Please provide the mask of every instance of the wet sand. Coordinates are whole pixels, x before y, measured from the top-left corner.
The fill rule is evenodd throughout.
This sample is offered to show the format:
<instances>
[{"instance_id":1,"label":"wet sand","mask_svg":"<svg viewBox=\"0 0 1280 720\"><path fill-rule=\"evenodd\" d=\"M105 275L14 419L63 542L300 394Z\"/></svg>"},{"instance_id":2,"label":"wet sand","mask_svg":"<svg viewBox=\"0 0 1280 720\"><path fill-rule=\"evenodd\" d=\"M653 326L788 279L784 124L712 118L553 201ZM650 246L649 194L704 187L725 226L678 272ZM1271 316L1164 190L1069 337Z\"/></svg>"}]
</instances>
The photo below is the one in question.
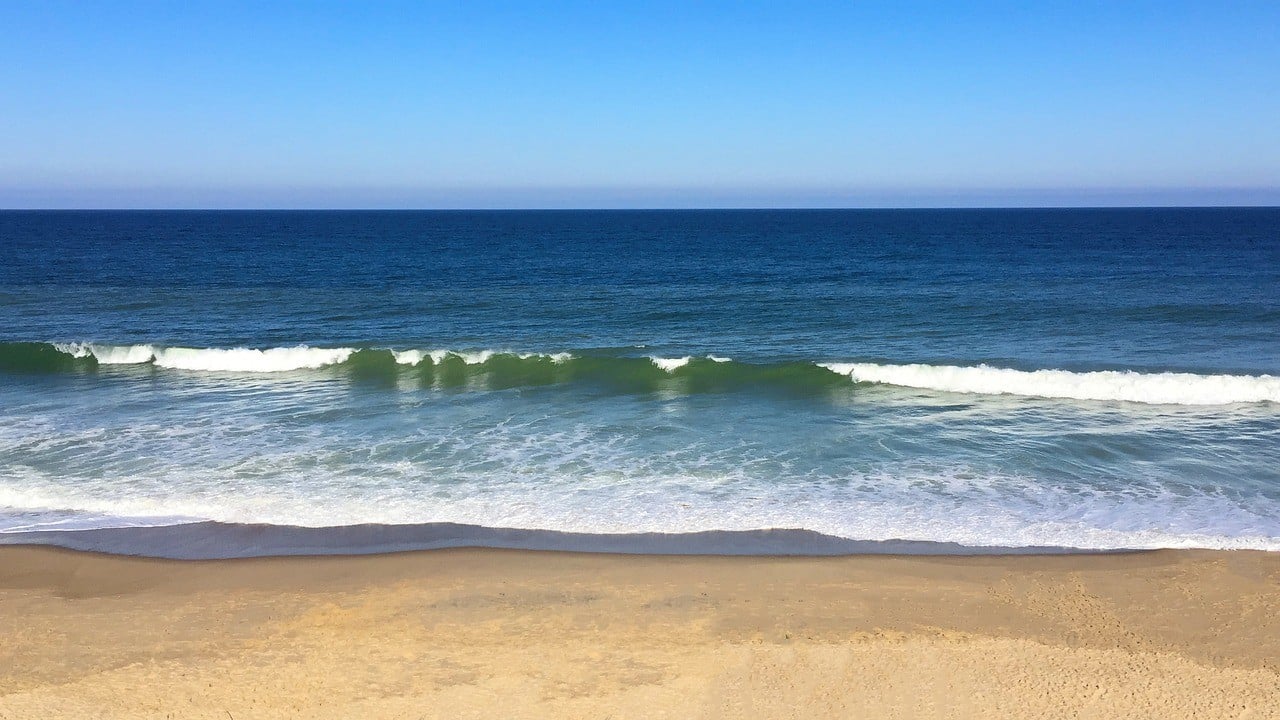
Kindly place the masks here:
<instances>
[{"instance_id":1,"label":"wet sand","mask_svg":"<svg viewBox=\"0 0 1280 720\"><path fill-rule=\"evenodd\" d=\"M0 718L287 718L1094 717L1280 717L1280 553L1172 551L1110 555L941 557L866 556L811 558L630 556L500 550L443 550L358 557L304 557L206 561L147 560L38 547L0 547Z\"/></svg>"}]
</instances>

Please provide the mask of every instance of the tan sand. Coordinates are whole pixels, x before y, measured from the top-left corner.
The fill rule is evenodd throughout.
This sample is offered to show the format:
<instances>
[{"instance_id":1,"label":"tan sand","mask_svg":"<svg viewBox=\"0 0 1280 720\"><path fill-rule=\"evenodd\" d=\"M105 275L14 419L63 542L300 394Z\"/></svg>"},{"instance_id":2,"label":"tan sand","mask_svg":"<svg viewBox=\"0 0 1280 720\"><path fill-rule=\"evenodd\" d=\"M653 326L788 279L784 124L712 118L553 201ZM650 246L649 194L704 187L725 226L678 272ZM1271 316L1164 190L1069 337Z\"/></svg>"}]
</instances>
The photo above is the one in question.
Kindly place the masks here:
<instances>
[{"instance_id":1,"label":"tan sand","mask_svg":"<svg viewBox=\"0 0 1280 720\"><path fill-rule=\"evenodd\" d=\"M499 718L1136 717L1153 718L1280 717L1280 553L1178 551L1102 556L947 558L687 558L460 550L363 557L180 562L119 558L41 548L4 548L0 550L0 718Z\"/></svg>"}]
</instances>

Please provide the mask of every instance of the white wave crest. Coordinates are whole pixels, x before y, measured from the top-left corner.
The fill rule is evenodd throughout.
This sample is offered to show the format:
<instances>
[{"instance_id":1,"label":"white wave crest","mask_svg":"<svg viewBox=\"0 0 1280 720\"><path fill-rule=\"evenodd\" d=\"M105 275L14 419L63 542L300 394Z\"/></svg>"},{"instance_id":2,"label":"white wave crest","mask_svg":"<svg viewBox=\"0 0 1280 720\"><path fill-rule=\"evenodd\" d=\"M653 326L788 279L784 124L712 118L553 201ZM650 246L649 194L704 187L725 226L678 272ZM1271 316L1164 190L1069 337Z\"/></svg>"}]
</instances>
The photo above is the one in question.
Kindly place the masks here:
<instances>
[{"instance_id":1,"label":"white wave crest","mask_svg":"<svg viewBox=\"0 0 1280 720\"><path fill-rule=\"evenodd\" d=\"M673 372L689 363L692 359L691 355L678 358L666 358L651 356L649 359L655 366L669 373Z\"/></svg>"},{"instance_id":2,"label":"white wave crest","mask_svg":"<svg viewBox=\"0 0 1280 720\"><path fill-rule=\"evenodd\" d=\"M147 345L118 346L76 343L55 345L58 350L79 357L94 357L98 363L107 365L152 363L157 367L183 370L264 373L317 368L345 362L355 350L351 348L312 348L304 346L288 348L253 349L245 348L222 349L214 348L165 348Z\"/></svg>"},{"instance_id":3,"label":"white wave crest","mask_svg":"<svg viewBox=\"0 0 1280 720\"><path fill-rule=\"evenodd\" d=\"M1024 396L1032 397L1122 401L1151 404L1196 405L1219 405L1241 403L1280 402L1280 376L1202 375L1187 373L1141 373L1133 371L1075 372L1051 369L1025 371L981 365L972 367L928 365L924 364L888 365L865 363L826 363L821 366L841 375L848 375L855 381L961 393Z\"/></svg>"},{"instance_id":4,"label":"white wave crest","mask_svg":"<svg viewBox=\"0 0 1280 720\"><path fill-rule=\"evenodd\" d=\"M53 343L54 348L60 352L70 355L75 358L83 358L88 357L92 354L87 343Z\"/></svg>"},{"instance_id":5,"label":"white wave crest","mask_svg":"<svg viewBox=\"0 0 1280 720\"><path fill-rule=\"evenodd\" d=\"M553 363L562 364L574 358L573 354L566 352L548 354L540 353L521 353L516 356L521 359L540 358L550 359Z\"/></svg>"},{"instance_id":6,"label":"white wave crest","mask_svg":"<svg viewBox=\"0 0 1280 720\"><path fill-rule=\"evenodd\" d=\"M116 346L87 343L61 343L53 345L56 349L77 358L93 357L101 364L139 364L151 362L155 356L155 347L151 345Z\"/></svg>"},{"instance_id":7,"label":"white wave crest","mask_svg":"<svg viewBox=\"0 0 1280 720\"><path fill-rule=\"evenodd\" d=\"M185 370L243 372L279 372L303 369L312 369L345 362L355 350L348 348L319 348L297 347L293 348L272 348L264 350L240 348L232 349L209 349L167 348L156 351L154 363L159 367Z\"/></svg>"},{"instance_id":8,"label":"white wave crest","mask_svg":"<svg viewBox=\"0 0 1280 720\"><path fill-rule=\"evenodd\" d=\"M258 349L244 348L203 348L163 347L147 344L120 346L79 342L53 344L57 350L77 358L94 357L99 364L109 365L153 363L156 367L185 370L265 373L317 368L343 363L356 352L357 348L314 348L305 346ZM437 365L449 358L456 358L468 365L480 365L507 351L483 350L469 351L408 349L390 351L396 363L413 367L428 358ZM573 359L572 353L510 353L521 359L545 358L559 364Z\"/></svg>"},{"instance_id":9,"label":"white wave crest","mask_svg":"<svg viewBox=\"0 0 1280 720\"><path fill-rule=\"evenodd\" d=\"M549 354L543 353L509 353L505 351L482 350L475 351L430 350L426 351L410 349L401 351L391 350L397 364L414 366L419 364L425 359L430 358L433 363L437 364L450 357L455 357L470 365L483 364L496 355L503 354L510 354L522 360L546 358L556 363L563 363L573 358L572 354L566 352Z\"/></svg>"},{"instance_id":10,"label":"white wave crest","mask_svg":"<svg viewBox=\"0 0 1280 720\"><path fill-rule=\"evenodd\" d=\"M490 350L480 350L482 351L464 352L457 352L449 353L462 359L465 364L470 365L474 365L483 364L493 357L496 353Z\"/></svg>"},{"instance_id":11,"label":"white wave crest","mask_svg":"<svg viewBox=\"0 0 1280 720\"><path fill-rule=\"evenodd\" d=\"M422 351L413 349L401 351L391 350L392 354L397 364L414 366L420 363L427 355Z\"/></svg>"},{"instance_id":12,"label":"white wave crest","mask_svg":"<svg viewBox=\"0 0 1280 720\"><path fill-rule=\"evenodd\" d=\"M397 361L403 364L409 364L416 365L425 358L430 358L434 364L438 364L450 357L458 358L468 365L476 365L485 363L497 353L491 350L468 351L436 350L422 351L412 350L401 353L396 353ZM407 360L401 360L402 354ZM412 358L412 362L405 361Z\"/></svg>"},{"instance_id":13,"label":"white wave crest","mask_svg":"<svg viewBox=\"0 0 1280 720\"><path fill-rule=\"evenodd\" d=\"M683 367L695 359L693 356L685 356L677 358L666 358L655 356L649 356L648 359L657 367L669 373ZM725 363L732 362L731 358L720 356L710 355L706 355L705 359L717 363Z\"/></svg>"}]
</instances>

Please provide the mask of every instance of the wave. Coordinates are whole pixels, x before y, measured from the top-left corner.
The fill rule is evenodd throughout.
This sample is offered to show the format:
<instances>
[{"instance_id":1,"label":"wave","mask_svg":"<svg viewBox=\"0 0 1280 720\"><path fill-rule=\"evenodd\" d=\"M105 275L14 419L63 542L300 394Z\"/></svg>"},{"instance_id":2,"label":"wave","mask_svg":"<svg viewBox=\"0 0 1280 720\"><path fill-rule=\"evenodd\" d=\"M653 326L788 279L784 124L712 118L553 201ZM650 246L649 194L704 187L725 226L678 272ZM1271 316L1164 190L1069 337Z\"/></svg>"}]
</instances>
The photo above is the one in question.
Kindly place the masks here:
<instances>
[{"instance_id":1,"label":"wave","mask_svg":"<svg viewBox=\"0 0 1280 720\"><path fill-rule=\"evenodd\" d=\"M895 365L860 363L829 363L821 366L857 381L964 394L1005 395L1083 400L1123 401L1152 404L1190 405L1216 405L1242 403L1280 402L1280 377L1265 375L1260 376L1177 373L1141 373L1133 371L1110 371L1076 372L1052 369L1025 371L981 365L970 367L915 364Z\"/></svg>"},{"instance_id":2,"label":"wave","mask_svg":"<svg viewBox=\"0 0 1280 720\"><path fill-rule=\"evenodd\" d=\"M227 349L213 348L166 348L149 345L111 346L84 344L59 345L54 348L75 358L92 358L99 364L111 365L150 364L160 368L197 371L242 372L284 372L303 369L313 369L343 363L356 351L351 348L336 348L332 349L303 347L258 349L240 348Z\"/></svg>"},{"instance_id":3,"label":"wave","mask_svg":"<svg viewBox=\"0 0 1280 720\"><path fill-rule=\"evenodd\" d=\"M856 540L800 529L718 530L671 533L587 533L537 529L501 528L455 523L379 524L321 527L198 521L172 524L129 525L83 529L48 528L32 531L0 532L0 545L38 545L93 552L184 560L203 560L287 556L359 555L456 548L485 548L625 554L758 556L835 556L857 554L948 556L1105 553L1109 550L1050 547L1009 547L971 546L950 542L901 540Z\"/></svg>"},{"instance_id":4,"label":"wave","mask_svg":"<svg viewBox=\"0 0 1280 720\"><path fill-rule=\"evenodd\" d=\"M879 483L873 493L856 483L760 482L722 475L716 492L655 474L593 480L578 475L549 475L536 485L458 475L440 486L422 478L405 483L389 472L372 485L310 474L306 482L286 474L266 480L194 470L163 484L130 483L127 487L86 478L80 482L34 477L0 483L0 542L49 542L57 535L89 530L138 529L218 523L259 528L302 528L339 533L377 526L399 528L398 533L429 525L470 526L503 532L522 531L612 537L621 551L647 552L640 536L678 538L700 533L807 532L843 542L949 544L973 550L1032 549L1121 550L1187 548L1280 551L1275 499L1256 495L1241 503L1217 491L1148 486L1139 494L1122 488L1058 487L1008 476L871 474ZM349 537L328 551L351 551Z\"/></svg>"},{"instance_id":5,"label":"wave","mask_svg":"<svg viewBox=\"0 0 1280 720\"><path fill-rule=\"evenodd\" d=\"M1280 403L1280 377L1271 375L1201 374L1174 372L1027 370L980 366L818 362L747 363L720 356L633 356L476 350L285 347L260 349L166 347L152 344L30 343L0 343L0 372L21 373L91 372L102 366L135 366L187 372L264 374L332 369L344 371L356 378L396 382L407 375L425 385L455 387L477 384L490 390L581 381L597 382L622 391L676 390L692 393L752 389L810 393L861 385L882 385L948 393L1197 406L1248 403Z\"/></svg>"}]
</instances>

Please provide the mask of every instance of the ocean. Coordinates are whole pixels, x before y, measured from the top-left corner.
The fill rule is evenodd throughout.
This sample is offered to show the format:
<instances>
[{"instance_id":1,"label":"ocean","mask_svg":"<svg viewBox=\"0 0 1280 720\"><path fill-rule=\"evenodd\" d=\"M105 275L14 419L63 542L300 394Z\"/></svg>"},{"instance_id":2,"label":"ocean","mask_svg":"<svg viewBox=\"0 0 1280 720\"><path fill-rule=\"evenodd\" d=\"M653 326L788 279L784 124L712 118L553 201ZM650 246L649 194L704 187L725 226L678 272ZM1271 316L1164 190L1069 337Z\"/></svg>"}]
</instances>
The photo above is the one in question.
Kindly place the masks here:
<instances>
[{"instance_id":1,"label":"ocean","mask_svg":"<svg viewBox=\"0 0 1280 720\"><path fill-rule=\"evenodd\" d=\"M480 545L675 552L1044 551L1187 547L1280 550L1280 208L806 211L0 212L0 543L31 542L186 557Z\"/></svg>"}]
</instances>

